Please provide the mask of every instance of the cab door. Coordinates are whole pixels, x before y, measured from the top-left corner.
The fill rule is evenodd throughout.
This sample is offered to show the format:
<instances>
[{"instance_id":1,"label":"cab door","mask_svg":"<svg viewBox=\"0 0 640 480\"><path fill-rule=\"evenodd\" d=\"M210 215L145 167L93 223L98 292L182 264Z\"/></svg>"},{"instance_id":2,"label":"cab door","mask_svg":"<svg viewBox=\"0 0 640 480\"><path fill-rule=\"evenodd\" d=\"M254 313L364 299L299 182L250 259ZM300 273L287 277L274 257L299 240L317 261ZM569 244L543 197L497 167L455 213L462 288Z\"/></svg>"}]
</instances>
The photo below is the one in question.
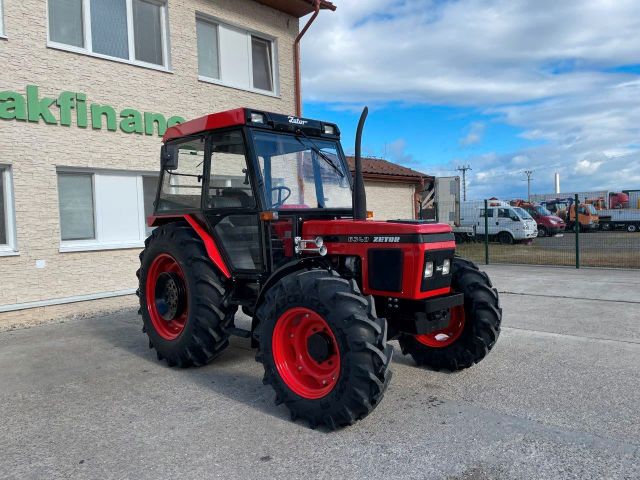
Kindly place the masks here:
<instances>
[{"instance_id":1,"label":"cab door","mask_svg":"<svg viewBox=\"0 0 640 480\"><path fill-rule=\"evenodd\" d=\"M252 183L255 176L251 174L252 168L247 151L243 131L239 129L215 132L208 136L208 154L211 160L205 171L204 206L205 215L226 262L235 273L256 274L264 270L264 260L262 224L259 220L259 205L256 188Z\"/></svg>"},{"instance_id":2,"label":"cab door","mask_svg":"<svg viewBox=\"0 0 640 480\"><path fill-rule=\"evenodd\" d=\"M476 223L476 233L480 235L485 235L485 217L488 216L487 222L488 226L489 234L492 235L496 233L495 222L495 208L488 208L485 212L485 209L481 207L479 216Z\"/></svg>"},{"instance_id":3,"label":"cab door","mask_svg":"<svg viewBox=\"0 0 640 480\"><path fill-rule=\"evenodd\" d=\"M518 216L512 208L498 208L496 225L498 230L496 233L503 231L509 232L516 240L524 237L524 223Z\"/></svg>"}]
</instances>

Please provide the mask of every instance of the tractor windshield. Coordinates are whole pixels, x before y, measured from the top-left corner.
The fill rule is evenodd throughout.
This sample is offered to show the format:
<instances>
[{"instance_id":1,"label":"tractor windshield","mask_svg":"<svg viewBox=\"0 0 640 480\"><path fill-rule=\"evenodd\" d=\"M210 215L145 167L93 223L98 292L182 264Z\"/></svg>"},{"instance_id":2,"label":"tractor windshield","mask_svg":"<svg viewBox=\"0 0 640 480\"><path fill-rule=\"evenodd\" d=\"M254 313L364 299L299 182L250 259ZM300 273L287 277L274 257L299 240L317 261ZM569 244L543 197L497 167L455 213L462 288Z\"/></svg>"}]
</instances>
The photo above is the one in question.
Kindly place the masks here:
<instances>
[{"instance_id":1,"label":"tractor windshield","mask_svg":"<svg viewBox=\"0 0 640 480\"><path fill-rule=\"evenodd\" d=\"M351 186L349 180L350 174L345 168L345 163L337 141L299 136L286 135L259 131L254 133L255 149L264 183L267 200L271 202L271 208L280 209L328 208L337 209L352 207Z\"/></svg>"}]
</instances>

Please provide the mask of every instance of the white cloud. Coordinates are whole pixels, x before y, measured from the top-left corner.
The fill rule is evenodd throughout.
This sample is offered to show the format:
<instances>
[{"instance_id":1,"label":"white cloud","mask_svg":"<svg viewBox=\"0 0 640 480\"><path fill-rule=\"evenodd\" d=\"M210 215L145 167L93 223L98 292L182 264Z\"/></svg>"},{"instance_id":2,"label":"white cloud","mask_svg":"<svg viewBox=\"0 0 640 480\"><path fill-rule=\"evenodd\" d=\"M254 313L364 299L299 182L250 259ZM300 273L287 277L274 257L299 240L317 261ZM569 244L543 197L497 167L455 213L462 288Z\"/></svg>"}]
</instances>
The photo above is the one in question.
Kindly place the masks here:
<instances>
[{"instance_id":1,"label":"white cloud","mask_svg":"<svg viewBox=\"0 0 640 480\"><path fill-rule=\"evenodd\" d=\"M534 141L536 146L500 155L495 154L456 159L434 170L451 171L461 160L473 166L468 179L472 195L511 195L526 189L522 172L525 168L534 170L533 191L552 191L554 171L561 172L563 189L640 188L640 80L637 75L614 67L640 64L640 11L637 0L583 0L579 2L559 2L555 0L374 0L366 2L335 1L339 9L334 13L323 12L303 43L303 69L306 99L348 106L392 102L471 106L521 131L524 139ZM477 144L484 136L471 125L468 134L459 141L463 145Z\"/></svg>"},{"instance_id":2,"label":"white cloud","mask_svg":"<svg viewBox=\"0 0 640 480\"><path fill-rule=\"evenodd\" d=\"M640 52L637 33L640 28L640 16L636 0L585 0L578 2L559 2L555 0L469 0L450 1L432 0L376 0L365 2L335 1L339 8L335 13L323 12L303 42L305 94L311 100L358 102L388 100L469 105L489 105L532 100L579 91L589 91L607 84L609 75L595 72L590 68L634 63L640 59ZM568 67L578 67L561 75L555 74Z\"/></svg>"},{"instance_id":3,"label":"white cloud","mask_svg":"<svg viewBox=\"0 0 640 480\"><path fill-rule=\"evenodd\" d=\"M482 122L473 122L470 126L469 131L466 136L460 139L459 143L464 146L469 146L477 144L481 142L485 129L485 124Z\"/></svg>"},{"instance_id":4,"label":"white cloud","mask_svg":"<svg viewBox=\"0 0 640 480\"><path fill-rule=\"evenodd\" d=\"M405 139L400 138L386 145L385 151L385 157L397 163L402 164L412 164L416 163L414 157L410 154L406 152L407 144Z\"/></svg>"}]
</instances>

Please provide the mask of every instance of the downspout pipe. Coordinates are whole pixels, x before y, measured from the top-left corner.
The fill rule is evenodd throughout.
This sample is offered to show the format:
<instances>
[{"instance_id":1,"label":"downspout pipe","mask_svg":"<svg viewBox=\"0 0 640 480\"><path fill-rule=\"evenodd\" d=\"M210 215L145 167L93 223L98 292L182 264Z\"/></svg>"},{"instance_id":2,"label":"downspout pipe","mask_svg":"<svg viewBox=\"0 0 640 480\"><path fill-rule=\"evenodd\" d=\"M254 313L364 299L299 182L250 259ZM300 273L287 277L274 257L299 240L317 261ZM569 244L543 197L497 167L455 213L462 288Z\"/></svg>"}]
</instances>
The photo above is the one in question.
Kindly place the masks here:
<instances>
[{"instance_id":1,"label":"downspout pipe","mask_svg":"<svg viewBox=\"0 0 640 480\"><path fill-rule=\"evenodd\" d=\"M319 14L321 6L321 0L314 0L314 12L304 27L299 33L294 42L294 58L295 80L295 88L296 116L299 117L302 115L302 98L301 85L300 42L302 38L311 26Z\"/></svg>"}]
</instances>

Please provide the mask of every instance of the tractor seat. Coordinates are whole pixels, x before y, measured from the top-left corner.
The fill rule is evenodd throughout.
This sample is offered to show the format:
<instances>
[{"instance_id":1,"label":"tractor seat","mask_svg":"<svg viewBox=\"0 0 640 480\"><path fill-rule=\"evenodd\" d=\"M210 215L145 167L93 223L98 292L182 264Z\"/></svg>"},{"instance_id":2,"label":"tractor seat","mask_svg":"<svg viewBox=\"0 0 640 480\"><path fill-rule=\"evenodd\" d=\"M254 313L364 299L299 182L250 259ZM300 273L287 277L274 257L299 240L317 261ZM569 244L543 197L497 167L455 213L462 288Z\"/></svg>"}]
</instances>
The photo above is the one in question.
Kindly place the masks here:
<instances>
[{"instance_id":1,"label":"tractor seat","mask_svg":"<svg viewBox=\"0 0 640 480\"><path fill-rule=\"evenodd\" d=\"M211 195L209 199L209 208L251 208L255 207L255 202L252 196L249 195L246 190L238 188L226 188L221 190L221 195Z\"/></svg>"}]
</instances>

